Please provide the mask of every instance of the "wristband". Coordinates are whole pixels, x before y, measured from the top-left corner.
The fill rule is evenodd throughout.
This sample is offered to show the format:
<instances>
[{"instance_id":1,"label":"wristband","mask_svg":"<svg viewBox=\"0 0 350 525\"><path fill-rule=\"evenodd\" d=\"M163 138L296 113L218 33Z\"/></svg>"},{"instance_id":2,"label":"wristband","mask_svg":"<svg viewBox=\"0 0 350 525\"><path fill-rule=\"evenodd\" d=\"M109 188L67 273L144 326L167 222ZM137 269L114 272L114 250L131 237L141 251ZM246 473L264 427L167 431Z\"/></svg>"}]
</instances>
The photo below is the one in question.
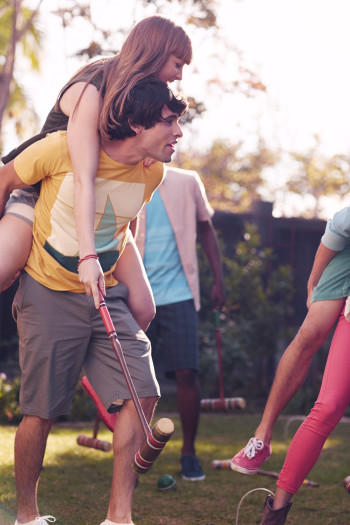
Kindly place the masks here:
<instances>
[{"instance_id":1,"label":"wristband","mask_svg":"<svg viewBox=\"0 0 350 525\"><path fill-rule=\"evenodd\" d=\"M84 258L79 259L77 267L78 269L80 265L83 261L90 259L97 259L95 260L99 259L98 255L96 254L90 254L83 257Z\"/></svg>"}]
</instances>

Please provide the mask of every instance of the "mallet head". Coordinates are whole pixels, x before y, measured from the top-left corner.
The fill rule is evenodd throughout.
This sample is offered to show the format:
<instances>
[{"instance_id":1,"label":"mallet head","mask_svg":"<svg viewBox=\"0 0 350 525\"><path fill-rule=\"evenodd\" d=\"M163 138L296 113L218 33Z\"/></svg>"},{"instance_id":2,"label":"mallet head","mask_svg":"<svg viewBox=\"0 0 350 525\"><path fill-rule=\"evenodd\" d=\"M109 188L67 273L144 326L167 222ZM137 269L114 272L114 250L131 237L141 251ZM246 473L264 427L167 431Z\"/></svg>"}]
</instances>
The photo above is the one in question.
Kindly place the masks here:
<instances>
[{"instance_id":1,"label":"mallet head","mask_svg":"<svg viewBox=\"0 0 350 525\"><path fill-rule=\"evenodd\" d=\"M133 466L134 471L141 474L146 473L153 465L153 464L174 432L174 424L169 418L161 418L151 429L146 441L141 447L134 457Z\"/></svg>"}]
</instances>

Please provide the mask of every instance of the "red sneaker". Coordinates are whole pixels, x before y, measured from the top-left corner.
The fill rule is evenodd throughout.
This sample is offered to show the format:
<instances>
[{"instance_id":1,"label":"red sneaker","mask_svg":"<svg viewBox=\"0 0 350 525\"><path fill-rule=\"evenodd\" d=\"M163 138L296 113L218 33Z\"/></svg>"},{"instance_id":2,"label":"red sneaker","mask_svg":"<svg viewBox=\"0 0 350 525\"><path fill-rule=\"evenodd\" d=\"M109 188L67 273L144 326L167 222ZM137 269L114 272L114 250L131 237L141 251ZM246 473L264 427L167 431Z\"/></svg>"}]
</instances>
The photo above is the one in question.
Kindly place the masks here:
<instances>
[{"instance_id":1,"label":"red sneaker","mask_svg":"<svg viewBox=\"0 0 350 525\"><path fill-rule=\"evenodd\" d=\"M249 440L249 441L245 448L244 448L232 458L231 463L231 469L244 474L251 475L256 475L261 465L270 457L272 450L271 445L265 445L262 441L257 439L254 437Z\"/></svg>"}]
</instances>

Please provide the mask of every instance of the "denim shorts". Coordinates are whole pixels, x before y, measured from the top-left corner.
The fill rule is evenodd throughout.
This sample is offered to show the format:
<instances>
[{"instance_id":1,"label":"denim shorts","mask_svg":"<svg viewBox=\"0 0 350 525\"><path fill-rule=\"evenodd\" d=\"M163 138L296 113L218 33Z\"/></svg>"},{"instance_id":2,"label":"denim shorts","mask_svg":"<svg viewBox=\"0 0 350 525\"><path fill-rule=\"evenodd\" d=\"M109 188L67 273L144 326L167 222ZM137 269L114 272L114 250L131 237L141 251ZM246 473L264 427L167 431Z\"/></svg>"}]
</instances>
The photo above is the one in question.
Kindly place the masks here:
<instances>
[{"instance_id":1,"label":"denim shorts","mask_svg":"<svg viewBox=\"0 0 350 525\"><path fill-rule=\"evenodd\" d=\"M4 214L13 215L21 219L29 224L33 227L34 217L34 209L39 195L37 190L32 187L27 187L29 188L15 190L11 193L6 205Z\"/></svg>"},{"instance_id":2,"label":"denim shorts","mask_svg":"<svg viewBox=\"0 0 350 525\"><path fill-rule=\"evenodd\" d=\"M50 419L70 412L70 408L76 385L79 380L82 369L107 410L112 413L119 410L125 400L132 398L99 311L95 309L93 299L85 294L51 290L36 281L25 272L21 278L18 290L14 299L13 312L17 324L19 336L19 356L22 375L20 395L21 414L33 415L46 419ZM151 347L149 341L132 316L126 302L128 291L124 284L119 284L107 290L106 303L115 327L132 380L139 397L159 397L159 388L155 375L151 354Z\"/></svg>"},{"instance_id":3,"label":"denim shorts","mask_svg":"<svg viewBox=\"0 0 350 525\"><path fill-rule=\"evenodd\" d=\"M325 269L318 284L314 289L311 302L330 300L344 298L350 295L350 243L346 248L337 254L330 262Z\"/></svg>"}]
</instances>

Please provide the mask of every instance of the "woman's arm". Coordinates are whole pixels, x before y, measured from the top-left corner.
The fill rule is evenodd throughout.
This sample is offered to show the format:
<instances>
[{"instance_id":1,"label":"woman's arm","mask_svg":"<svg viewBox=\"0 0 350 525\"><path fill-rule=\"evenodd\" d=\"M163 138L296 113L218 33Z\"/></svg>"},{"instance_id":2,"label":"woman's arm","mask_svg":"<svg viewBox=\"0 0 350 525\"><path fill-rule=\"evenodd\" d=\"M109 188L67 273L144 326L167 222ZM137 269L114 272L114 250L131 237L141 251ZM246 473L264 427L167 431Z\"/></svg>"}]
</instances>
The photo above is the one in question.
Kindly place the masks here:
<instances>
[{"instance_id":1,"label":"woman's arm","mask_svg":"<svg viewBox=\"0 0 350 525\"><path fill-rule=\"evenodd\" d=\"M88 85L84 91L86 84L79 82L70 87L62 97L60 104L62 110L69 118L67 131L68 145L72 163L74 183L74 209L80 260L87 255L96 253L94 234L94 223L96 210L95 197L95 181L98 165L100 144L97 129L100 104L100 94L94 85ZM96 309L99 305L98 285L104 295L105 291L104 274L97 259L86 259L79 267L79 279L85 286L87 295L93 295Z\"/></svg>"},{"instance_id":2,"label":"woman's arm","mask_svg":"<svg viewBox=\"0 0 350 525\"><path fill-rule=\"evenodd\" d=\"M321 242L317 250L312 268L307 285L307 290L308 294L307 299L307 307L309 308L311 301L313 291L315 287L318 283L321 277L324 270L329 263L339 251L332 250L328 248Z\"/></svg>"}]
</instances>

